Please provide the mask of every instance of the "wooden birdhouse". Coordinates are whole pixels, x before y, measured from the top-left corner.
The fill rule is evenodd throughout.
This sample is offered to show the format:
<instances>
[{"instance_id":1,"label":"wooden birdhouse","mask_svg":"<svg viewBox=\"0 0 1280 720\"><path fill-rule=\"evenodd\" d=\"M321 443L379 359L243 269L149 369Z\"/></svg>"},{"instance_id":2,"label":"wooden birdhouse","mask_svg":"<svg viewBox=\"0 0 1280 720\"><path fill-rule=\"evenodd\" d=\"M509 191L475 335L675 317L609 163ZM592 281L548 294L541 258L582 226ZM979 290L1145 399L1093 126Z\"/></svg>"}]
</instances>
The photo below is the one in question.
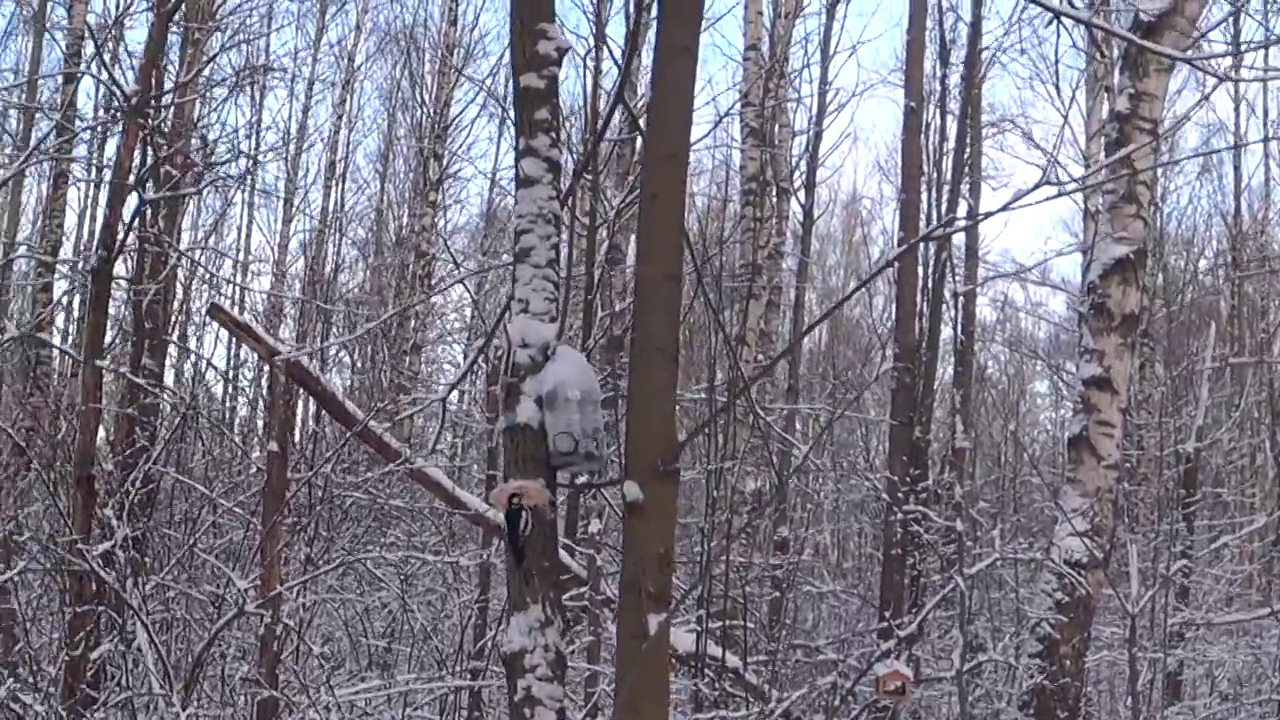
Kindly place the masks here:
<instances>
[{"instance_id":1,"label":"wooden birdhouse","mask_svg":"<svg viewBox=\"0 0 1280 720\"><path fill-rule=\"evenodd\" d=\"M880 699L900 707L909 701L912 691L913 673L904 663L894 660L877 663L873 669L876 686L876 696Z\"/></svg>"}]
</instances>

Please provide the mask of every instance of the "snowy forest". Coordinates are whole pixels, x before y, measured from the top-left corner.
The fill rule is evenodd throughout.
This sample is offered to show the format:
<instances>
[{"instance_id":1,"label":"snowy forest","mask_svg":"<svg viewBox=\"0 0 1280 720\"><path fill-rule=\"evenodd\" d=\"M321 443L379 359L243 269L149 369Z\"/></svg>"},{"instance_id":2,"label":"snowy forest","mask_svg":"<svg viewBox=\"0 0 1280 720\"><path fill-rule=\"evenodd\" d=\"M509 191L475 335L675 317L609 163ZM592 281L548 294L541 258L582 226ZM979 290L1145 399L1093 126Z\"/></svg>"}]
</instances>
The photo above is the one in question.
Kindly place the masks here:
<instances>
[{"instance_id":1,"label":"snowy forest","mask_svg":"<svg viewBox=\"0 0 1280 720\"><path fill-rule=\"evenodd\" d=\"M1280 234L1270 223L1280 161L1280 4L1267 0L445 0L0 0L0 718L614 720L1275 720L1280 709Z\"/></svg>"}]
</instances>

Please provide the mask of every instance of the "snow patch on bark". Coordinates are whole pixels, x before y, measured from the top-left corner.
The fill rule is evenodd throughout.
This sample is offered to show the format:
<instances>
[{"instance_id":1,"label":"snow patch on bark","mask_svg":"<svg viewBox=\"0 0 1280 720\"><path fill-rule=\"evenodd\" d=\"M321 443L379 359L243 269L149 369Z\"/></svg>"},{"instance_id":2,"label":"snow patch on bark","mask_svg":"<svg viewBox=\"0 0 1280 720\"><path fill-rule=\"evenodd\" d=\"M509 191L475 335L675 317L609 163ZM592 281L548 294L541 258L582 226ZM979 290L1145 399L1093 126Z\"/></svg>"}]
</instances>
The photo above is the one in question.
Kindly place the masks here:
<instances>
[{"instance_id":1,"label":"snow patch on bark","mask_svg":"<svg viewBox=\"0 0 1280 720\"><path fill-rule=\"evenodd\" d=\"M639 484L632 480L628 479L622 484L622 490L624 501L629 504L637 504L642 502L644 498L644 494Z\"/></svg>"},{"instance_id":2,"label":"snow patch on bark","mask_svg":"<svg viewBox=\"0 0 1280 720\"><path fill-rule=\"evenodd\" d=\"M646 618L649 636L655 636L660 632L668 616L666 613L649 613Z\"/></svg>"},{"instance_id":3,"label":"snow patch on bark","mask_svg":"<svg viewBox=\"0 0 1280 720\"><path fill-rule=\"evenodd\" d=\"M513 612L508 623L502 651L507 655L518 654L522 655L524 674L516 679L515 698L518 702L530 696L538 703L533 716L534 720L554 720L564 701L564 689L556 680L555 666L561 641L559 629L553 617L546 612L541 604L536 603L524 610Z\"/></svg>"},{"instance_id":4,"label":"snow patch on bark","mask_svg":"<svg viewBox=\"0 0 1280 720\"><path fill-rule=\"evenodd\" d=\"M1058 501L1060 518L1056 525L1050 549L1050 558L1057 562L1073 565L1081 565L1089 559L1093 551L1093 542L1091 538L1091 522L1089 516L1094 504L1086 498L1072 485L1064 485L1060 491Z\"/></svg>"},{"instance_id":5,"label":"snow patch on bark","mask_svg":"<svg viewBox=\"0 0 1280 720\"><path fill-rule=\"evenodd\" d=\"M563 57L571 50L572 46L564 36L560 28L555 23L540 23L537 27L546 37L535 45L536 51L546 57L553 59L557 64L562 61Z\"/></svg>"}]
</instances>

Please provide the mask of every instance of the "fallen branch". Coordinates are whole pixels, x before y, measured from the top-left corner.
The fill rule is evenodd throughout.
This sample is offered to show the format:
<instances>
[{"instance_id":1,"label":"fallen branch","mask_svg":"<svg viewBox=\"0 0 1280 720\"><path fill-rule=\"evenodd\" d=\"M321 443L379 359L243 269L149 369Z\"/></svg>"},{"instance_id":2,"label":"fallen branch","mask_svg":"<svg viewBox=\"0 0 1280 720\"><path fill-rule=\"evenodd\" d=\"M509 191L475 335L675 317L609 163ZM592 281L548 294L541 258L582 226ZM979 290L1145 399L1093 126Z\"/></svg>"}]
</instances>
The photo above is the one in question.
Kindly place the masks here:
<instances>
[{"instance_id":1,"label":"fallen branch","mask_svg":"<svg viewBox=\"0 0 1280 720\"><path fill-rule=\"evenodd\" d=\"M402 467L414 482L429 492L448 507L459 512L470 522L490 533L499 534L503 527L499 514L482 499L459 488L440 470L414 458L410 450L329 385L305 360L291 355L282 342L268 335L254 324L217 303L211 303L207 310L208 317L225 328L238 340L267 362L279 364L290 380L312 397L321 408L341 425L356 436L385 461L395 467Z\"/></svg>"},{"instance_id":2,"label":"fallen branch","mask_svg":"<svg viewBox=\"0 0 1280 720\"><path fill-rule=\"evenodd\" d=\"M469 522L490 534L499 535L504 531L503 519L497 511L481 498L460 488L440 470L415 457L409 449L336 390L303 359L292 353L291 348L217 302L209 304L206 315L266 362L276 364L292 382L314 399L317 405L393 467L405 470L414 482ZM670 628L672 655L681 663L693 665L703 657L711 663L720 665L728 679L752 699L763 704L771 704L781 699L744 667L742 660L711 642L706 642L707 653L697 653L698 641L697 632ZM585 586L587 575L585 568L570 556L562 545L558 555L568 574L568 579L576 585ZM601 599L611 608L617 603L614 598L606 596ZM796 717L791 711L784 711L779 717L787 718Z\"/></svg>"}]
</instances>

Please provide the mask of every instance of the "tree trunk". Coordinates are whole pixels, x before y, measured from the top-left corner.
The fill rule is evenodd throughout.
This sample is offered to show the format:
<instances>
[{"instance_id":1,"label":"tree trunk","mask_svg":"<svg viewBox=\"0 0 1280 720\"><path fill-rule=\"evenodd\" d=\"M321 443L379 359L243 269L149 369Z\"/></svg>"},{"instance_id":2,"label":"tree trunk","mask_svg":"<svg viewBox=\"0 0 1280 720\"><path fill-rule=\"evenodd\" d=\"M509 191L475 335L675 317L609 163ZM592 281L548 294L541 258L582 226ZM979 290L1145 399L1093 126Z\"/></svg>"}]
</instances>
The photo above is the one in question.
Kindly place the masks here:
<instances>
[{"instance_id":1,"label":"tree trunk","mask_svg":"<svg viewBox=\"0 0 1280 720\"><path fill-rule=\"evenodd\" d=\"M261 571L258 590L267 614L260 637L257 672L263 688L255 703L254 720L272 720L279 714L281 701L279 675L284 627L282 620L283 602L280 591L284 575L283 549L285 541L286 503L290 490L289 456L299 412L296 392L283 375L273 372L269 380L271 398L267 477L264 485L260 519L261 537L259 548ZM320 324L327 293L325 273L328 262L334 186L337 182L340 141L354 90L359 50L363 41L369 5L368 0L362 0L358 5L337 94L334 99L329 121L330 129L324 150L318 222L306 245L301 298L294 342L296 349L307 349ZM324 24L324 7L318 23Z\"/></svg>"},{"instance_id":2,"label":"tree trunk","mask_svg":"<svg viewBox=\"0 0 1280 720\"><path fill-rule=\"evenodd\" d=\"M1057 500L1057 526L1049 550L1036 624L1032 627L1032 683L1022 700L1022 711L1036 720L1077 720L1082 716L1086 669L1098 594L1104 585L1116 485L1122 463L1121 444L1141 301L1155 182L1156 142L1173 68L1172 61L1135 44L1127 44L1121 57L1116 98L1106 121L1104 183L1099 201L1103 211L1095 238L1087 242L1079 318L1079 383L1075 423L1067 439L1067 478ZM1176 0L1152 20L1137 20L1133 29L1141 40L1183 53L1192 47L1205 0Z\"/></svg>"},{"instance_id":3,"label":"tree trunk","mask_svg":"<svg viewBox=\"0 0 1280 720\"><path fill-rule=\"evenodd\" d=\"M76 258L89 258L92 252L93 228L97 227L101 196L106 180L105 156L110 130L106 124L100 124L94 130L92 155L88 163L91 178L86 213L83 205L81 211L86 229L76 250ZM75 309L75 321L64 323L64 345L72 348L71 355L65 356L61 374L69 386L76 372L76 363L71 359L81 354L80 338L73 333L83 325L87 303L87 265L85 260L81 260L74 283ZM121 21L111 27L107 43L106 67L116 67L119 60L124 33ZM113 91L104 89L100 83L95 89L95 111L108 114L114 111L114 107L118 101Z\"/></svg>"},{"instance_id":4,"label":"tree trunk","mask_svg":"<svg viewBox=\"0 0 1280 720\"><path fill-rule=\"evenodd\" d=\"M742 243L738 283L742 291L740 295L745 314L739 328L738 359L746 376L751 376L756 366L764 361L761 335L763 327L770 278L765 277L765 264L772 236L766 230L768 195L768 167L765 156L768 124L764 102L766 95L766 77L764 51L764 0L745 0L742 76L740 80L740 181L738 236Z\"/></svg>"},{"instance_id":5,"label":"tree trunk","mask_svg":"<svg viewBox=\"0 0 1280 720\"><path fill-rule=\"evenodd\" d=\"M459 0L445 0L442 11L439 45L432 63L435 69L430 109L418 159L417 177L421 187L421 196L411 208L409 245L411 253L409 281L406 290L413 307L409 320L409 341L406 347L400 386L393 391L401 408L398 430L403 441L410 442L414 431L414 395L422 380L422 362L429 338L429 324L440 205L448 168L449 146L452 138L453 100L459 72Z\"/></svg>"},{"instance_id":6,"label":"tree trunk","mask_svg":"<svg viewBox=\"0 0 1280 720\"><path fill-rule=\"evenodd\" d=\"M761 327L763 352L770 355L778 348L781 320L784 260L791 227L791 205L794 195L792 164L792 147L794 135L790 104L792 84L790 58L799 8L798 0L774 0L769 46L769 60L765 78L763 114L768 118L766 141L771 189L770 216L767 221L769 238L764 261L764 276L768 283Z\"/></svg>"},{"instance_id":7,"label":"tree trunk","mask_svg":"<svg viewBox=\"0 0 1280 720\"><path fill-rule=\"evenodd\" d=\"M966 501L974 439L974 411L978 273L980 261L979 213L982 187L982 49L984 0L970 0L968 40L965 65L969 79L965 84L965 91L970 93L966 138L968 145L967 168L967 222L961 282L953 300L959 326L954 348L952 433L948 465L952 497L951 504L955 524L952 566L956 572L963 572L967 562L968 546L968 505ZM960 582L958 588L957 629L959 648L954 681L959 718L970 718L969 685L965 669L969 659L971 646L969 629L971 597L968 583Z\"/></svg>"},{"instance_id":8,"label":"tree trunk","mask_svg":"<svg viewBox=\"0 0 1280 720\"><path fill-rule=\"evenodd\" d=\"M1167 651L1172 655L1171 664L1164 677L1165 708L1170 710L1185 700L1184 680L1186 659L1182 654L1187 638L1186 626L1181 620L1191 608L1191 596L1198 508L1200 501L1200 474L1205 432L1205 417L1210 397L1216 326L1211 323L1202 363L1200 385L1192 419L1190 437L1187 443L1177 448L1178 468L1178 517L1181 527L1181 533L1177 540L1175 554L1172 621Z\"/></svg>"},{"instance_id":9,"label":"tree trunk","mask_svg":"<svg viewBox=\"0 0 1280 720\"><path fill-rule=\"evenodd\" d=\"M140 601L145 583L139 582L148 570L150 528L160 483L152 469L159 431L177 272L172 250L177 244L188 192L194 183L192 139L199 95L199 75L204 62L204 48L213 26L205 0L188 0L179 72L166 136L153 138L159 153L158 184L149 190L162 199L149 208L138 232L138 247L130 283L131 337L128 365L129 375L122 393L123 410L114 422L112 475L109 517L118 525L107 530L123 544L115 549L119 560L112 568L117 583L101 597L110 607L119 636L118 647L131 647L136 636L127 603Z\"/></svg>"},{"instance_id":10,"label":"tree trunk","mask_svg":"<svg viewBox=\"0 0 1280 720\"><path fill-rule=\"evenodd\" d=\"M48 14L48 0L37 0L32 17L31 47L28 62L23 94L23 108L19 114L19 129L12 156L16 164L13 177L9 184L7 200L7 211L4 215L3 233L0 243L0 328L7 328L12 292L11 287L13 256L16 251L27 165L26 156L31 149ZM74 41L74 22L68 33L68 43ZM0 643L4 642L2 629L0 629ZM78 59L74 66L78 70L79 64ZM64 52L64 69L67 60ZM67 51L72 49L68 44Z\"/></svg>"},{"instance_id":11,"label":"tree trunk","mask_svg":"<svg viewBox=\"0 0 1280 720\"><path fill-rule=\"evenodd\" d=\"M626 267L628 249L635 232L635 214L624 207L627 193L632 184L639 161L638 154L639 136L642 130L636 117L629 111L640 103L639 83L641 74L640 51L644 46L651 24L653 0L631 0L628 44L635 47L634 58L624 79L623 100L628 109L623 115L614 153L611 189L617 225L607 236L601 285L602 313L606 320L599 358L602 375L603 406L609 426L616 431L622 391L622 377L630 314L630 296Z\"/></svg>"},{"instance_id":12,"label":"tree trunk","mask_svg":"<svg viewBox=\"0 0 1280 720\"><path fill-rule=\"evenodd\" d=\"M268 88L267 75L260 72L253 87L253 101L249 143L252 160L248 175L244 209L239 230L234 309L242 315L246 309L254 226L257 220L258 187L261 174L260 152L262 147L266 97ZM256 434L256 428L253 422L253 402L248 403L248 407L240 407L242 360L239 345L229 338L227 350L229 358L229 377L234 379L224 386L224 405L227 409L226 419L230 434L237 437L237 428L244 428ZM269 61L274 15L273 6L268 3L261 53L257 61L264 64Z\"/></svg>"},{"instance_id":13,"label":"tree trunk","mask_svg":"<svg viewBox=\"0 0 1280 720\"><path fill-rule=\"evenodd\" d=\"M98 496L96 454L103 407L103 359L111 290L124 205L133 186L129 181L140 135L150 106L156 68L160 63L169 27L182 4L181 0L171 0L168 4L154 8L135 81L138 92L128 98L121 134L117 144L102 224L99 228L91 270L85 320L82 335L82 364L80 370L80 408L72 467L69 553L71 565L68 581L67 604L70 610L65 631L66 648L61 683L61 695L65 713L72 718L88 717L96 701L96 690L88 685L96 643L98 590L86 546L90 543ZM55 251L47 257L50 263L58 256ZM48 279L51 299L52 275Z\"/></svg>"},{"instance_id":14,"label":"tree trunk","mask_svg":"<svg viewBox=\"0 0 1280 720\"><path fill-rule=\"evenodd\" d=\"M328 25L329 0L320 0L316 10L316 25L312 35L311 48L307 75L300 103L300 114L296 127L290 128L293 144L286 162L271 278L271 282L265 305L264 316L265 330L272 336L279 336L283 321L288 280L287 276L293 228L297 211L297 196L301 183L301 162L306 149L310 118L315 98L320 56L324 45L323 41ZM282 396L276 397L267 392L263 415L266 422L266 434L270 439L274 434L269 408L285 400ZM260 377L255 375L253 385L255 392L260 385ZM282 391L285 387L280 381L273 386Z\"/></svg>"},{"instance_id":15,"label":"tree trunk","mask_svg":"<svg viewBox=\"0 0 1280 720\"><path fill-rule=\"evenodd\" d=\"M924 0L911 0L908 11L901 160L900 196L897 247L909 248L898 257L895 270L896 291L894 317L894 379L891 401L885 505L882 529L882 550L877 637L881 643L891 643L891 655L909 663L913 637L904 635L914 597L910 596L919 569L917 539L921 517L907 509L920 501L914 464L916 440L918 355L917 312L919 291L917 238L920 233L923 170L922 119L924 103L924 68L928 5Z\"/></svg>"},{"instance_id":16,"label":"tree trunk","mask_svg":"<svg viewBox=\"0 0 1280 720\"><path fill-rule=\"evenodd\" d=\"M207 0L188 0L180 65L172 113L166 125L169 131L162 141L160 184L154 190L163 199L139 232L139 246L130 290L132 325L129 363L130 381L125 385L123 403L126 409L115 423L114 469L122 483L116 517L123 521L124 551L134 572L143 570L147 553L145 528L149 526L156 499L156 479L144 467L158 435L177 273L173 258L188 194L194 182L192 141L199 93L199 75L204 63L204 49L213 25Z\"/></svg>"},{"instance_id":17,"label":"tree trunk","mask_svg":"<svg viewBox=\"0 0 1280 720\"><path fill-rule=\"evenodd\" d=\"M825 0L821 33L815 105L810 122L811 129L805 155L805 171L802 190L800 236L798 241L796 279L792 300L789 337L795 345L788 358L781 427L784 438L797 438L804 360L803 329L807 323L806 302L810 289L811 261L818 200L818 177L822 162L822 145L828 113L836 13L841 6L839 0ZM768 616L770 641L778 648L783 642L788 589L791 572L792 543L790 481L795 472L795 448L785 439L778 461L778 480L774 490L772 509L772 527Z\"/></svg>"},{"instance_id":18,"label":"tree trunk","mask_svg":"<svg viewBox=\"0 0 1280 720\"><path fill-rule=\"evenodd\" d=\"M556 23L555 0L512 0L511 47L512 77L516 79L515 110L516 147L515 168L516 202L512 220L515 231L513 291L507 330L510 354L510 376L505 380L503 445L505 482L526 481L545 486L548 502L529 509L533 520L522 560L508 552L508 602L511 612L503 648L508 687L509 715L512 720L564 718L566 659L562 635L564 612L560 586L555 470L551 467L542 416L520 410L520 405L536 402L539 393L526 383L542 369L558 333L561 217L559 190L561 171L561 120L559 98L559 73L568 45Z\"/></svg>"},{"instance_id":19,"label":"tree trunk","mask_svg":"<svg viewBox=\"0 0 1280 720\"><path fill-rule=\"evenodd\" d=\"M21 370L22 383L27 386L26 396L34 411L46 410L52 379L52 348L54 320L53 297L57 261L61 253L65 231L70 173L77 133L78 97L87 21L88 0L73 0L68 7L68 24L63 54L60 95L60 113L55 131L54 160L47 203L41 230L37 260L34 264L32 282L35 287L32 311L32 338L28 341L30 349Z\"/></svg>"},{"instance_id":20,"label":"tree trunk","mask_svg":"<svg viewBox=\"0 0 1280 720\"><path fill-rule=\"evenodd\" d=\"M47 17L48 0L38 0L32 18L31 46L23 96L24 108L19 114L19 132L12 156L17 164L14 177L10 182L0 250L0 332L7 332L12 291L12 266L21 216L22 198L26 174L24 159L31 147ZM17 611L14 601L14 591L9 574L15 557L13 529L7 524L0 531L0 584L0 668L6 675L17 667L18 659ZM31 462L22 446L34 435L38 421L23 423L33 431L22 434L22 443L10 442L6 472L0 482L0 518L14 518L17 514L18 482ZM7 370L0 373L0 398L4 398L9 374Z\"/></svg>"},{"instance_id":21,"label":"tree trunk","mask_svg":"<svg viewBox=\"0 0 1280 720\"><path fill-rule=\"evenodd\" d=\"M646 161L641 168L641 191L636 262L636 307L630 345L625 477L639 487L640 496L625 503L622 564L617 625L617 673L615 681L615 720L664 720L670 715L669 631L680 474L676 414L684 253L684 221L696 70L704 6L703 0L659 3L647 128Z\"/></svg>"}]
</instances>

